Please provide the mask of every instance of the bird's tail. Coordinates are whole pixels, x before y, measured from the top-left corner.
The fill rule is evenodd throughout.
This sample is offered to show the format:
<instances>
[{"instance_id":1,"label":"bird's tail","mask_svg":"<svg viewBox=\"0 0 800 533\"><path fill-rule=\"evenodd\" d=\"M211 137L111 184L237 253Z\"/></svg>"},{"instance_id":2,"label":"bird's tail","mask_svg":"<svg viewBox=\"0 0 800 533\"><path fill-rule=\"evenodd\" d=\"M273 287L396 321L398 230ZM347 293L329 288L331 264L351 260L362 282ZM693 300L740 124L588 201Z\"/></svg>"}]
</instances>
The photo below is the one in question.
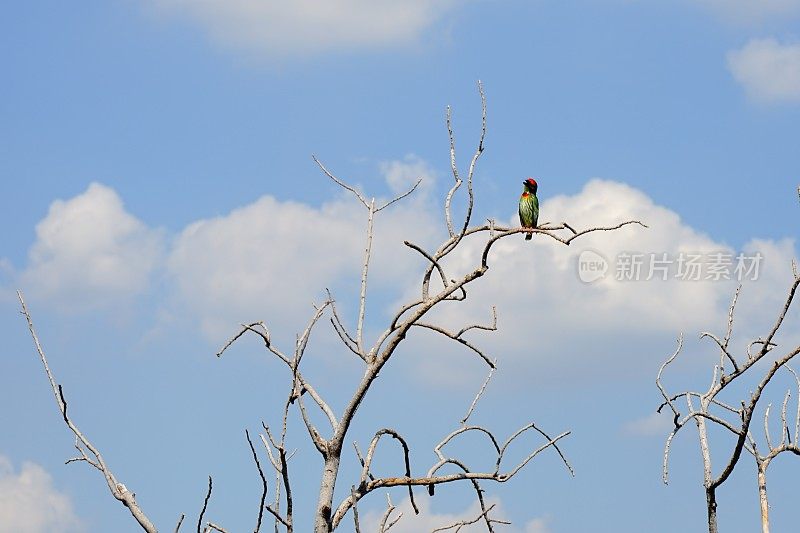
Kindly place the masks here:
<instances>
[{"instance_id":1,"label":"bird's tail","mask_svg":"<svg viewBox=\"0 0 800 533\"><path fill-rule=\"evenodd\" d=\"M532 233L526 233L525 238L526 241L532 239Z\"/></svg>"}]
</instances>

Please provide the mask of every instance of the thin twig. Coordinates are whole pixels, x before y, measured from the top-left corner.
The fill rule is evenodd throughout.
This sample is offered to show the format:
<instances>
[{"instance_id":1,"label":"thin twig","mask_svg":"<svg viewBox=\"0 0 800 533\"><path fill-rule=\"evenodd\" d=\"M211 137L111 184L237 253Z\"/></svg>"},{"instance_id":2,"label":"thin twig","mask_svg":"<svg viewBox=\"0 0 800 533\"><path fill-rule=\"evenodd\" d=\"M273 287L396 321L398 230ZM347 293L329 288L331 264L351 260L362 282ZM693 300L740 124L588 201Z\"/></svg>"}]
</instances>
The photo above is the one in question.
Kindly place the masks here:
<instances>
[{"instance_id":1,"label":"thin twig","mask_svg":"<svg viewBox=\"0 0 800 533\"><path fill-rule=\"evenodd\" d=\"M179 519L175 528L174 533L179 533L181 526L185 517L184 513L183 515L182 513Z\"/></svg>"},{"instance_id":2,"label":"thin twig","mask_svg":"<svg viewBox=\"0 0 800 533\"><path fill-rule=\"evenodd\" d=\"M352 506L353 511L354 525L355 533L361 533L360 525L357 507L357 501L358 499L356 495L356 490L354 484L351 487L351 496L353 500L353 508Z\"/></svg>"},{"instance_id":3,"label":"thin twig","mask_svg":"<svg viewBox=\"0 0 800 533\"><path fill-rule=\"evenodd\" d=\"M312 158L314 161L327 176L339 185L350 192L369 210L369 205L365 198L358 192L355 188L348 185L333 175L316 157L317 156L312 155Z\"/></svg>"},{"instance_id":4,"label":"thin twig","mask_svg":"<svg viewBox=\"0 0 800 533\"><path fill-rule=\"evenodd\" d=\"M492 504L476 517L472 519L462 520L450 525L439 527L432 530L432 533L435 533L455 529L454 533L458 533L465 526L474 524L483 519L488 519L488 514L497 504ZM512 523L504 520L490 519L491 522L509 525Z\"/></svg>"},{"instance_id":5,"label":"thin twig","mask_svg":"<svg viewBox=\"0 0 800 533\"><path fill-rule=\"evenodd\" d=\"M203 517L207 509L207 506L211 496L212 490L212 478L213 477L209 476L208 481L208 488L201 511L199 515L197 526L197 533L201 533L201 529L202 525Z\"/></svg>"},{"instance_id":6,"label":"thin twig","mask_svg":"<svg viewBox=\"0 0 800 533\"><path fill-rule=\"evenodd\" d=\"M262 469L255 449L249 434L249 432L246 428L246 437L255 463L260 477L262 481L262 493L260 501L256 527L253 533L258 533L260 530L268 487L265 475Z\"/></svg>"},{"instance_id":7,"label":"thin twig","mask_svg":"<svg viewBox=\"0 0 800 533\"><path fill-rule=\"evenodd\" d=\"M479 390L472 402L465 416L460 421L462 425L465 425L467 421L473 412L480 398L484 392L496 369L496 359L493 361L494 365L490 369L486 379L485 380Z\"/></svg>"}]
</instances>

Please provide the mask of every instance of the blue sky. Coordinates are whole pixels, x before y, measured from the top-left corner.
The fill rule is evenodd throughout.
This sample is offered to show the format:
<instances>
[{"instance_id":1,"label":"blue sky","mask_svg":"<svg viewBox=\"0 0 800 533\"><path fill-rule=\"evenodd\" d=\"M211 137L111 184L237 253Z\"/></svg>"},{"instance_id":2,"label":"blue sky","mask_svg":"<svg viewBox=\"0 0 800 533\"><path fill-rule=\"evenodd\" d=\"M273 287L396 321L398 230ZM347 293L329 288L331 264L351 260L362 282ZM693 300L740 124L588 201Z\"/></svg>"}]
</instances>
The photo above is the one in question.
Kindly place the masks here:
<instances>
[{"instance_id":1,"label":"blue sky","mask_svg":"<svg viewBox=\"0 0 800 533\"><path fill-rule=\"evenodd\" d=\"M325 287L331 287L351 324L354 320L365 213L314 166L312 153L340 177L383 199L423 176L420 191L379 218L366 332L375 336L398 303L413 295L421 262L401 245L404 238L433 247L445 233L440 206L451 179L444 109L451 104L461 167L466 167L480 128L479 78L489 100L486 150L475 173L476 219L513 223L522 177L537 176L543 219L586 226L638 217L651 227L591 237L565 250L544 241L503 240L494 268L463 308L444 310L438 318L450 325L485 319L497 304L500 332L474 338L501 362L475 417L505 435L531 419L553 432L573 430L563 447L577 470L574 479L547 453L507 485L487 487L518 532L702 530L704 507L697 443L689 431L675 443L670 487L660 483L661 456L668 425L651 415L659 399L652 379L680 331L687 334L686 356L670 377L675 388L708 383L714 353L695 333L722 329L735 282L685 280L618 282L611 273L598 283L582 284L575 272L580 251L593 250L612 262L622 253L763 253L761 276L742 290L737 341L763 334L789 285L797 209L797 142L800 119L800 1L686 0L499 1L319 2L145 0L141 1L9 3L0 22L0 223L0 325L3 341L0 357L0 520L20 531L137 531L131 517L111 498L96 471L62 462L72 454L72 441L54 406L15 300L14 289L24 290L57 378L64 386L73 416L162 529L169 530L181 512L196 518L208 473L216 478L210 518L236 532L252 526L260 486L242 433L277 421L287 378L254 340L246 340L220 361L212 355L242 321L265 319L277 339L290 344ZM428 470L437 438L455 427L485 375L479 362L437 338L420 333L384 370L352 435L364 447L375 429L387 425L409 435L418 471ZM321 331L306 371L340 406L361 370L328 331ZM753 531L759 522L752 461L745 460L719 495L722 528L727 531ZM396 527L413 532L474 511L469 494L454 488L425 503L427 523L404 518ZM319 460L293 419L299 510L313 503ZM776 531L796 519L789 501L797 464L779 459L770 486ZM385 496L376 493L359 506L364 515L382 512ZM478 461L480 445L468 441L461 452ZM796 315L785 331L786 343L797 342ZM387 446L386 472L400 465ZM769 401L782 401L781 382Z\"/></svg>"}]
</instances>

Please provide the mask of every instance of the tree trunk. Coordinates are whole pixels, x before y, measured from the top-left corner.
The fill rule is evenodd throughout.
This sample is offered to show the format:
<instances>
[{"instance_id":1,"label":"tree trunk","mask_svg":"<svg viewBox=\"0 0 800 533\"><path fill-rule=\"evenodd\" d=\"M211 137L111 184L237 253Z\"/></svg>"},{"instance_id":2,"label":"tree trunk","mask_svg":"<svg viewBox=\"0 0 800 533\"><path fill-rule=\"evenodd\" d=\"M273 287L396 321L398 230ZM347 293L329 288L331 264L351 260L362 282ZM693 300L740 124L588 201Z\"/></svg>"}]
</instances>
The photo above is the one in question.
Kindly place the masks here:
<instances>
[{"instance_id":1,"label":"tree trunk","mask_svg":"<svg viewBox=\"0 0 800 533\"><path fill-rule=\"evenodd\" d=\"M767 494L765 466L763 469L759 464L758 475L758 482L760 502L761 515L762 533L769 533L769 510Z\"/></svg>"},{"instance_id":2,"label":"tree trunk","mask_svg":"<svg viewBox=\"0 0 800 533\"><path fill-rule=\"evenodd\" d=\"M715 493L715 489L706 489L707 504L708 522L708 529L709 533L718 533L717 518L717 505Z\"/></svg>"},{"instance_id":3,"label":"tree trunk","mask_svg":"<svg viewBox=\"0 0 800 533\"><path fill-rule=\"evenodd\" d=\"M340 459L340 449L329 454L325 461L320 488L318 504L315 517L314 533L330 533L332 530L332 523L331 519L332 509L332 503L336 480L338 474Z\"/></svg>"}]
</instances>

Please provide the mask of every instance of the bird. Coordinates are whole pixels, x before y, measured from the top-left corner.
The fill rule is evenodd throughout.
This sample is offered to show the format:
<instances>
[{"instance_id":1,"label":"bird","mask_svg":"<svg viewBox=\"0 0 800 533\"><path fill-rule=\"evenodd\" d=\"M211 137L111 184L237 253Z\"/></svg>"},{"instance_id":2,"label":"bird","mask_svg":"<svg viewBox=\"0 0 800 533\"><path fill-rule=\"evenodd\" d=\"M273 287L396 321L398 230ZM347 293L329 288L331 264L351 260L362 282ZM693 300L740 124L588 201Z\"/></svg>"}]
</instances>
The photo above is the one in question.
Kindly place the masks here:
<instances>
[{"instance_id":1,"label":"bird","mask_svg":"<svg viewBox=\"0 0 800 533\"><path fill-rule=\"evenodd\" d=\"M519 200L519 213L520 223L523 228L537 228L539 212L539 203L536 195L538 187L537 181L531 177L523 181L524 188ZM525 233L525 240L532 240L532 233Z\"/></svg>"}]
</instances>

